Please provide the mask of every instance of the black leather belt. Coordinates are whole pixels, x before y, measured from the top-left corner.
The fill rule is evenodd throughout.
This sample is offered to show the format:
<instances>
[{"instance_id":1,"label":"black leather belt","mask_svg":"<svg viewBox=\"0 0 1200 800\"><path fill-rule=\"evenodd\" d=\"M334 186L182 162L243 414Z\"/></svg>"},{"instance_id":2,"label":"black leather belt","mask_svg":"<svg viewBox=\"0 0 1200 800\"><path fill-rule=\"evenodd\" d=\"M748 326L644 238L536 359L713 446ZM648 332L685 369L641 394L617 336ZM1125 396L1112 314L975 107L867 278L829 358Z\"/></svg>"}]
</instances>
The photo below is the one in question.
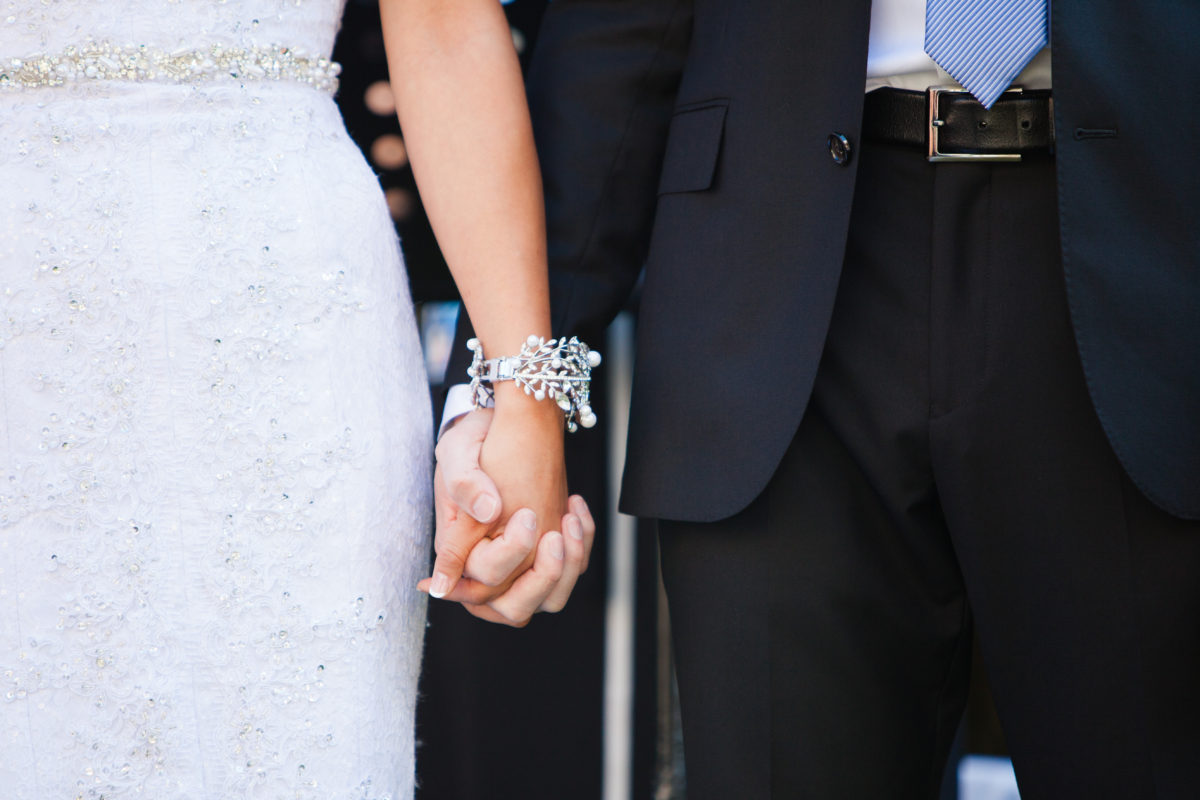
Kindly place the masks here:
<instances>
[{"instance_id":1,"label":"black leather belt","mask_svg":"<svg viewBox=\"0 0 1200 800\"><path fill-rule=\"evenodd\" d=\"M862 132L862 139L923 146L930 161L1019 161L1023 154L1052 153L1054 145L1053 110L1051 91L1010 89L988 111L967 92L955 89L932 88L925 93L883 87L866 94Z\"/></svg>"}]
</instances>

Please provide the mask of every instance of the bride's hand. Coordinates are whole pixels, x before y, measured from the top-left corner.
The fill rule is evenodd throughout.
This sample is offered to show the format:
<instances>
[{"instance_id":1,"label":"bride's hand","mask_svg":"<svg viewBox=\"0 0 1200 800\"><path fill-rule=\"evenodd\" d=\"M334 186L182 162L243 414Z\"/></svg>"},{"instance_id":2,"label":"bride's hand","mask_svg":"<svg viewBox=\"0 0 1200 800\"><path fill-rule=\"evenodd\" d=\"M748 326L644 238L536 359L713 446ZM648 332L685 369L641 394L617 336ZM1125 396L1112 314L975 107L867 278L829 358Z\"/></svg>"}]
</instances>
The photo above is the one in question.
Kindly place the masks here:
<instances>
[{"instance_id":1,"label":"bride's hand","mask_svg":"<svg viewBox=\"0 0 1200 800\"><path fill-rule=\"evenodd\" d=\"M464 416L443 435L437 449L438 465L435 474L435 504L437 519L435 578L422 581L419 587L446 599L462 602L472 614L495 621L523 626L537 610L558 611L564 606L579 574L586 568L595 526L583 498L573 497L567 505L562 457L562 419L555 407L520 396L501 397L500 412L476 411ZM556 524L558 528L538 536Z\"/></svg>"}]
</instances>

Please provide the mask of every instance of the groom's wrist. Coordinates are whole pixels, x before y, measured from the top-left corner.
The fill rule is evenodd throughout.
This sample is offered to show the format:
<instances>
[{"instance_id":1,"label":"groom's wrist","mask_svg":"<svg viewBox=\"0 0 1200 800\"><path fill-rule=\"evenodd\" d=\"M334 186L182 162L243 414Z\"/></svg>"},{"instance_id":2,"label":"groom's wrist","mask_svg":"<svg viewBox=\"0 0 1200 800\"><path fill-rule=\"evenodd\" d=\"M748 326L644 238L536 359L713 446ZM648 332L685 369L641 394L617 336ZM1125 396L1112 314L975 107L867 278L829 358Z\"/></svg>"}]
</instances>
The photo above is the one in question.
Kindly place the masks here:
<instances>
[{"instance_id":1,"label":"groom's wrist","mask_svg":"<svg viewBox=\"0 0 1200 800\"><path fill-rule=\"evenodd\" d=\"M474 397L469 383L460 383L452 386L448 389L443 407L442 417L437 434L438 439L461 418L474 409Z\"/></svg>"}]
</instances>

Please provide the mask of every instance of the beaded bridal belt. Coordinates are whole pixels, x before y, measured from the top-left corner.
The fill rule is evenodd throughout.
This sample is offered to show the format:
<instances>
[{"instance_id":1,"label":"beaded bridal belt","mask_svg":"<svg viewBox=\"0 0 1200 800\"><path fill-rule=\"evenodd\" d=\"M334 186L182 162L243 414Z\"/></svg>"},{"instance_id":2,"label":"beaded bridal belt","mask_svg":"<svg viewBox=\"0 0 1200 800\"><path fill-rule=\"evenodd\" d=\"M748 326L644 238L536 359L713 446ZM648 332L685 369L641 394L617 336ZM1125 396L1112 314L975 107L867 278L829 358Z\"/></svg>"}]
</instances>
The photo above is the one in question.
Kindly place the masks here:
<instances>
[{"instance_id":1,"label":"beaded bridal belt","mask_svg":"<svg viewBox=\"0 0 1200 800\"><path fill-rule=\"evenodd\" d=\"M82 81L119 81L191 84L205 82L271 80L303 83L332 94L337 90L341 65L323 57L313 57L288 47L272 46L241 48L216 45L206 48L168 52L144 46L117 47L106 44L89 44L67 49L60 55L39 55L26 58L0 59L0 88L42 88Z\"/></svg>"}]
</instances>

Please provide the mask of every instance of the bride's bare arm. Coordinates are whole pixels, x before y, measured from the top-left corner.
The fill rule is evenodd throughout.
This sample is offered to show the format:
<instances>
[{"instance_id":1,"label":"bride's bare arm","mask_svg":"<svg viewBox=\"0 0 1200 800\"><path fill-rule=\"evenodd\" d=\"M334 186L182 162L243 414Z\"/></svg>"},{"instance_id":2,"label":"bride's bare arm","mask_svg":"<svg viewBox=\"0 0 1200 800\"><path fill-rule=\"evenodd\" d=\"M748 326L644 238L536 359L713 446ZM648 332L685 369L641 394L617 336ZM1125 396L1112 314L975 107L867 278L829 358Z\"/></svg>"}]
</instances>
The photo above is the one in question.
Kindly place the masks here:
<instances>
[{"instance_id":1,"label":"bride's bare arm","mask_svg":"<svg viewBox=\"0 0 1200 800\"><path fill-rule=\"evenodd\" d=\"M520 69L506 19L498 0L382 0L381 13L391 79L402 129L424 206L487 357L516 354L528 335L550 336L542 188ZM443 595L456 583L474 544L498 533L511 513L526 506L537 512L537 533L560 528L567 510L566 482L562 459L563 418L554 404L528 398L510 382L496 386L496 411L480 455L480 467L492 477L500 491L503 509L492 524L480 525L463 513L447 524L440 512L432 594ZM495 577L493 589L475 584L469 598L479 604L496 597L529 565L548 573L577 571L587 556L573 539L555 532L542 550L550 555L535 564L532 552L509 577Z\"/></svg>"},{"instance_id":2,"label":"bride's bare arm","mask_svg":"<svg viewBox=\"0 0 1200 800\"><path fill-rule=\"evenodd\" d=\"M492 355L516 354L529 334L550 336L542 189L521 74L507 22L498 0L382 0L381 13L390 74L403 133L426 211L480 339Z\"/></svg>"}]
</instances>

